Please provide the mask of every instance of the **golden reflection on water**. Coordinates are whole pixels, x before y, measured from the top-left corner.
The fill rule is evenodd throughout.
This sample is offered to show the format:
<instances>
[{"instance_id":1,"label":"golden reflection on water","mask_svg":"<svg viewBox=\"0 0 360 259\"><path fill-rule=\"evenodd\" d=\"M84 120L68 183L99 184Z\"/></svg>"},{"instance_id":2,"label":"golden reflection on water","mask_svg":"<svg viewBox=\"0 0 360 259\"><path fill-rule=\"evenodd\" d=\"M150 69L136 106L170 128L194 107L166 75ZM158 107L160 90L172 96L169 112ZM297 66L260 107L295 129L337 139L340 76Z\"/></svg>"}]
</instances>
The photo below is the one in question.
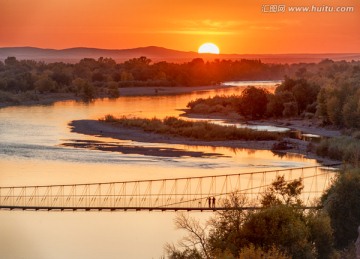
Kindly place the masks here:
<instances>
[{"instance_id":1,"label":"golden reflection on water","mask_svg":"<svg viewBox=\"0 0 360 259\"><path fill-rule=\"evenodd\" d=\"M15 126L7 129L6 139L11 143L30 144L36 144L40 143L48 147L58 146L70 139L116 142L125 145L133 145L167 147L210 153L221 153L225 157L211 158L195 158L163 159L133 155L127 155L122 163L122 154L97 153L86 150L73 155L100 157L98 163L89 163L85 161L66 161L67 152L71 152L71 148L63 148L65 160L59 160L55 158L48 159L36 156L28 158L20 157L0 158L2 171L0 178L2 185L51 184L59 184L89 182L117 181L179 177L211 175L249 171L256 171L280 168L285 165L300 166L317 164L315 160L307 159L300 155L279 157L270 151L203 146L172 145L151 143L142 143L71 133L68 124L71 120L86 119L98 119L108 114L145 117L149 118L156 117L176 116L180 115L188 102L200 97L204 98L220 94L236 94L242 91L242 88L229 88L209 91L203 91L179 95L159 96L121 97L115 100L109 99L102 99L86 104L74 101L68 101L58 102L51 106L11 107L2 110ZM107 157L111 156L120 161L112 162L103 161L101 156ZM128 158L135 161L129 163ZM30 149L30 154L36 151ZM142 160L137 163L136 158Z\"/></svg>"},{"instance_id":2,"label":"golden reflection on water","mask_svg":"<svg viewBox=\"0 0 360 259\"><path fill-rule=\"evenodd\" d=\"M97 119L110 113L118 116L127 115L151 118L156 117L176 116L180 115L188 102L200 97L204 98L218 94L239 94L242 88L229 88L213 91L205 91L181 95L141 97L121 97L116 100L102 99L88 104L72 101L58 102L51 106L13 107L1 109L0 116L2 150L6 150L0 156L0 186L65 184L104 182L215 175L233 173L262 171L288 167L316 165L317 161L298 155L276 156L271 151L212 147L139 143L127 141L121 143L129 145L169 146L186 150L221 153L225 157L207 158L163 158L86 150L58 147L68 139L74 139L122 142L117 140L71 133L68 124L71 120L88 119ZM93 212L79 213L0 211L0 255L4 258L130 258L159 258L162 254L162 247L165 242L177 240L183 233L174 231L173 222L174 213L150 213L146 212L100 213ZM199 218L208 218L210 214L192 213Z\"/></svg>"}]
</instances>

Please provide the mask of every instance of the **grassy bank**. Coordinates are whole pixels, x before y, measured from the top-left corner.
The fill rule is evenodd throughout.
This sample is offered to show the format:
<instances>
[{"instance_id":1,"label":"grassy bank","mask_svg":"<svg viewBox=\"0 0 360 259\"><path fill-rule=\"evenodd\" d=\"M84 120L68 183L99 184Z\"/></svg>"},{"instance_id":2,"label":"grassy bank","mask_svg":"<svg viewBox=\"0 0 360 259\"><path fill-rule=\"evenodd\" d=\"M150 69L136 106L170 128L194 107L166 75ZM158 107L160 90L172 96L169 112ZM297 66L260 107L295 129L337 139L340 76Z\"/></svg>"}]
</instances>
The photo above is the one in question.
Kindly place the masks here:
<instances>
[{"instance_id":1,"label":"grassy bank","mask_svg":"<svg viewBox=\"0 0 360 259\"><path fill-rule=\"evenodd\" d=\"M139 118L132 118L124 117L116 118L111 115L106 115L101 121L121 126L141 129L147 132L151 132L161 134L188 138L196 140L213 141L236 140L278 140L281 136L281 134L267 131L258 131L242 128L237 128L234 126L221 126L207 122L199 121L194 122L176 118L174 117L168 117L163 120L155 118L151 119Z\"/></svg>"},{"instance_id":2,"label":"grassy bank","mask_svg":"<svg viewBox=\"0 0 360 259\"><path fill-rule=\"evenodd\" d=\"M204 114L222 114L227 115L233 113L237 113L239 109L239 104L241 101L241 97L239 96L234 95L230 96L224 96L226 95L218 96L219 95L212 97L204 99L205 98L201 98L191 101L187 104L187 108L189 108L189 113Z\"/></svg>"},{"instance_id":3,"label":"grassy bank","mask_svg":"<svg viewBox=\"0 0 360 259\"><path fill-rule=\"evenodd\" d=\"M21 93L17 93L19 94L4 91L0 90L0 108L1 106L12 105L17 105L21 104L25 102L35 102L39 101L39 96L33 93L29 92Z\"/></svg>"},{"instance_id":4,"label":"grassy bank","mask_svg":"<svg viewBox=\"0 0 360 259\"><path fill-rule=\"evenodd\" d=\"M316 153L321 156L326 157L337 160L352 164L353 166L358 167L360 166L360 141L359 137L349 136L341 136L343 137L331 138L322 140L320 144L317 146Z\"/></svg>"}]
</instances>

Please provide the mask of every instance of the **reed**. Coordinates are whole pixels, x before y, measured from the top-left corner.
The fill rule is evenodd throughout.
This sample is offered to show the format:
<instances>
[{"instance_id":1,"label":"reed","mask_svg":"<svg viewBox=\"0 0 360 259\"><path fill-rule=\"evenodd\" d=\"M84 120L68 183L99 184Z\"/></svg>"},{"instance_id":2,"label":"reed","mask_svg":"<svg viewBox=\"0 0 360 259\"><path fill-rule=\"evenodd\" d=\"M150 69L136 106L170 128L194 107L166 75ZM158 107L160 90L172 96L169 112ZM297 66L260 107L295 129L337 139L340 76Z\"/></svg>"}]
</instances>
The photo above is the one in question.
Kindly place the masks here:
<instances>
[{"instance_id":1,"label":"reed","mask_svg":"<svg viewBox=\"0 0 360 259\"><path fill-rule=\"evenodd\" d=\"M181 119L174 117L167 117L163 120L156 118L149 119L145 118L131 118L123 116L124 117L117 118L112 115L107 115L99 121L101 121L125 127L141 129L147 132L151 132L161 134L188 138L197 140L212 141L237 140L277 140L282 137L280 133L264 131L260 131L244 128L237 128L234 126L223 126L204 121L190 121Z\"/></svg>"}]
</instances>

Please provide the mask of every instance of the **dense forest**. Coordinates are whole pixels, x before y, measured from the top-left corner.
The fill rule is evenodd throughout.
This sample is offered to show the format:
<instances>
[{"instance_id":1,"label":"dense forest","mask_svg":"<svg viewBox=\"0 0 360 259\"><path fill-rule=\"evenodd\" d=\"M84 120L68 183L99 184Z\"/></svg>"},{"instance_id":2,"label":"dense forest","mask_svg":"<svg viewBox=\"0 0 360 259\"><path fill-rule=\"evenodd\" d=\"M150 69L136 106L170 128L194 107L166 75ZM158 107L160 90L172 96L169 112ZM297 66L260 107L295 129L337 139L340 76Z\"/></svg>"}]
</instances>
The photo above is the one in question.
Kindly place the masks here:
<instances>
[{"instance_id":1,"label":"dense forest","mask_svg":"<svg viewBox=\"0 0 360 259\"><path fill-rule=\"evenodd\" d=\"M232 112L236 112L250 119L281 117L294 117L298 116L310 118L315 117L319 118L323 125L333 125L343 128L360 128L360 62L334 62L330 60L325 60L317 64L304 64L294 73L292 77L286 76L283 82L275 89L274 93L270 93L266 89L254 87L247 87L240 96L218 96L207 99L198 99L189 103L188 107L192 113L214 113L227 114Z\"/></svg>"},{"instance_id":2,"label":"dense forest","mask_svg":"<svg viewBox=\"0 0 360 259\"><path fill-rule=\"evenodd\" d=\"M285 75L291 76L307 76L320 73L319 76L333 76L353 68L354 73L359 70L358 62L333 62L328 60L318 64L266 64L258 60L216 60L208 63L199 58L182 64L163 62L154 63L146 57L134 58L122 63L116 63L112 58L101 58L97 60L90 58L85 58L75 64L69 64L60 62L47 64L30 60L18 60L14 57L8 57L4 62L0 62L0 102L20 102L27 99L42 99L42 95L52 93L68 93L83 99L88 100L97 97L117 97L119 93L119 88L137 86L194 86L215 85L225 81L238 80L266 80L283 79ZM321 93L325 95L330 93Z\"/></svg>"},{"instance_id":3,"label":"dense forest","mask_svg":"<svg viewBox=\"0 0 360 259\"><path fill-rule=\"evenodd\" d=\"M38 62L29 60L18 61L15 57L8 57L4 63L0 62L0 91L14 94L25 93L37 94L56 93L72 93L85 99L102 96L118 97L118 88L137 86L192 86L215 85L223 81L232 80L275 79L281 79L288 69L288 65L274 65L264 64L258 60L223 61L205 62L201 59L195 59L190 62L180 64L163 62L155 63L145 57L136 58L117 64L112 58L99 58L98 60L86 58L75 64Z\"/></svg>"}]
</instances>

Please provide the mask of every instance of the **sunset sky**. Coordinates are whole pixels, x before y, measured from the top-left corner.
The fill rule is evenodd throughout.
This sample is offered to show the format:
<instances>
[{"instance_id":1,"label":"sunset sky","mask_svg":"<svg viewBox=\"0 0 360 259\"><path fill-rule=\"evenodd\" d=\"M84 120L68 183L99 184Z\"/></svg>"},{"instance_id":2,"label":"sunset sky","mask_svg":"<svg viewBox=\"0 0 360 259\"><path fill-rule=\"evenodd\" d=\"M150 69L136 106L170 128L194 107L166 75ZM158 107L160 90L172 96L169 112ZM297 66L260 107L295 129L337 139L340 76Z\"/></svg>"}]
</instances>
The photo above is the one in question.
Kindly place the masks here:
<instances>
[{"instance_id":1,"label":"sunset sky","mask_svg":"<svg viewBox=\"0 0 360 259\"><path fill-rule=\"evenodd\" d=\"M221 53L257 54L264 53L325 53L360 52L360 0L354 0L125 0L0 0L0 47L19 46L29 46L60 49L74 47L91 47L111 49L118 49L148 46L157 46L186 51L196 51L203 42L212 42L219 46ZM263 5L280 5L292 6L351 6L356 9L352 12L343 13L325 12L321 13L307 12L292 13L288 11L277 13L262 12Z\"/></svg>"}]
</instances>

